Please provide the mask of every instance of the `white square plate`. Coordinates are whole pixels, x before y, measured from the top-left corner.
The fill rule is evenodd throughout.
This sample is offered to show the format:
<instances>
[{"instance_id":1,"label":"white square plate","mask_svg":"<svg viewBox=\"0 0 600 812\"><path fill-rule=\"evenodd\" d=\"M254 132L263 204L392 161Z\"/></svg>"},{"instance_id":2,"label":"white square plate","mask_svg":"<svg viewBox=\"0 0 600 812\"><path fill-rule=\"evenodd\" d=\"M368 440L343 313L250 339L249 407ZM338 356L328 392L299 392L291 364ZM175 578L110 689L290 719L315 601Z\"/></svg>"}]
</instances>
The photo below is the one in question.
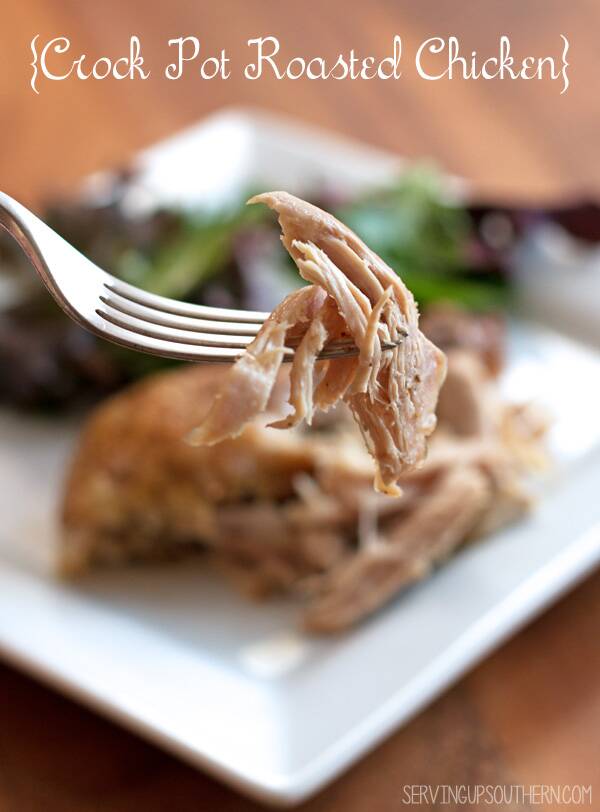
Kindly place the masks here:
<instances>
[{"instance_id":1,"label":"white square plate","mask_svg":"<svg viewBox=\"0 0 600 812\"><path fill-rule=\"evenodd\" d=\"M508 393L520 399L536 398L547 406L556 418L550 439L558 466L543 484L540 505L530 518L457 555L428 580L412 588L364 626L335 640L311 640L295 632L295 608L288 603L255 606L244 601L199 563L98 574L75 585L61 584L44 575L36 554L50 549L55 534L55 510L65 461L77 427L0 414L0 650L9 660L257 798L279 804L297 802L317 790L413 714L495 646L585 574L600 560L600 388L599 356L559 334L521 323L511 330L510 362L503 383ZM262 185L300 191L328 180L352 189L387 181L402 164L389 155L261 115L235 111L221 114L139 156L152 199L173 202L223 201L259 180Z\"/></svg>"}]
</instances>

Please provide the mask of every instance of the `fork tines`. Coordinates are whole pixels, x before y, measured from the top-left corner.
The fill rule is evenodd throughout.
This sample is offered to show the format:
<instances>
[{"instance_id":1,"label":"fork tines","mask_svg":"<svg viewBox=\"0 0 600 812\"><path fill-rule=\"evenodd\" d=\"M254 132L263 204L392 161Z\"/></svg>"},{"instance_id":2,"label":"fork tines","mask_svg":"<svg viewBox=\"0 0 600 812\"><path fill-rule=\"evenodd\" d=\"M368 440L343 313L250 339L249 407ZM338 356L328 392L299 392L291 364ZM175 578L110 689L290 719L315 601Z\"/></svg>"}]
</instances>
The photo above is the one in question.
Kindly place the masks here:
<instances>
[{"instance_id":1,"label":"fork tines","mask_svg":"<svg viewBox=\"0 0 600 812\"><path fill-rule=\"evenodd\" d=\"M131 334L131 345L141 346L140 339L145 350L161 355L215 362L230 362L236 359L253 339L269 314L264 312L232 310L179 302L146 292L118 280L111 279L100 296L101 307L97 308L96 313L117 330L122 340L122 331ZM327 345L318 357L322 360L338 358L358 354L358 349L352 340L340 340ZM291 343L285 353L285 361L292 360L294 347ZM398 345L399 341L382 344L382 349L386 350ZM175 350L175 345L183 349Z\"/></svg>"}]
</instances>

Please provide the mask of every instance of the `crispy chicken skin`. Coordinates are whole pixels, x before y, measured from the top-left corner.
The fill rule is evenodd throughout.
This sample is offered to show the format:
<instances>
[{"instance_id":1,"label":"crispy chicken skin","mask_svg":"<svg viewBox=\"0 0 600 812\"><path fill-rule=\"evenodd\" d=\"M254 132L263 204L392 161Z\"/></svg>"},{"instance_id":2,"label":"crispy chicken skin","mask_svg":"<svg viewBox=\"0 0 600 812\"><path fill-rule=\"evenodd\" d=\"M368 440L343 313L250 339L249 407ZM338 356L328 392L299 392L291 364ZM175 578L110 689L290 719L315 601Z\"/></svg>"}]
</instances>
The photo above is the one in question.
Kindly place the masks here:
<instances>
[{"instance_id":1,"label":"crispy chicken skin","mask_svg":"<svg viewBox=\"0 0 600 812\"><path fill-rule=\"evenodd\" d=\"M240 360L232 368L209 411L189 437L192 444L209 445L238 435L247 423L259 417L267 405L283 355L286 340L293 336L301 339L290 374L290 412L272 424L279 429L312 419L313 410L328 410L340 399L349 406L376 466L375 489L393 496L401 493L398 483L401 474L424 463L428 437L436 426L435 408L446 370L445 355L419 331L417 307L413 297L399 277L350 230L331 215L287 193L273 192L254 197L249 203L264 203L278 213L282 231L282 240L302 276L312 286L289 295L273 313ZM329 342L350 336L359 350L358 358L317 362L317 354ZM381 341L396 344L394 350L382 351Z\"/></svg>"},{"instance_id":2,"label":"crispy chicken skin","mask_svg":"<svg viewBox=\"0 0 600 812\"><path fill-rule=\"evenodd\" d=\"M288 498L293 492L293 480L300 472L312 470L313 460L310 444L303 445L285 433L249 425L238 438L210 447L192 448L181 440L193 428L197 405L208 407L226 374L223 367L183 367L175 371L153 376L104 402L84 427L66 482L62 518L64 529L60 568L66 572L76 572L94 565L177 555L181 547L209 543L218 535L214 506L265 500L270 504ZM282 380L271 394L273 402L288 391Z\"/></svg>"}]
</instances>

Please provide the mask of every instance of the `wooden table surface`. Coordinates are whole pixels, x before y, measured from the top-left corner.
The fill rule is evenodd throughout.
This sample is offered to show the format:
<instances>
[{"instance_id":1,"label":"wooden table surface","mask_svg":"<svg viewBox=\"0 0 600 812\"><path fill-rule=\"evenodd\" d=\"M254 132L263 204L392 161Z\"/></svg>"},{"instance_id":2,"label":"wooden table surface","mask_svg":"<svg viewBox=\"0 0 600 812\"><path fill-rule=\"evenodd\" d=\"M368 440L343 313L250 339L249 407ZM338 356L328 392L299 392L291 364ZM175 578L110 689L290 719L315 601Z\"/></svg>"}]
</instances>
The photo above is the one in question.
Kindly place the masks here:
<instances>
[{"instance_id":1,"label":"wooden table surface","mask_svg":"<svg viewBox=\"0 0 600 812\"><path fill-rule=\"evenodd\" d=\"M600 51L597 46L600 8L593 0L479 0L377 0L355 8L346 0L309 0L296 4L272 0L222 0L218 2L138 0L25 0L3 5L0 38L0 186L33 205L42 195L71 188L81 176L95 169L125 162L135 151L224 105L252 104L287 113L410 156L432 156L451 171L470 177L485 192L512 196L537 197L600 190L600 161L598 157ZM511 641L321 795L301 807L309 812L385 812L401 808L402 786L408 784L593 784L596 809L600 803L600 576L595 575ZM254 810L260 808L218 783L8 667L0 666L0 812L70 812L154 810ZM62 34L71 38L74 50L98 57L123 55L131 34L139 35L148 65L168 63L167 38L190 34L199 35L207 55L224 46L241 65L247 38L271 33L280 37L283 53L330 56L353 47L364 53L388 54L394 33L402 34L407 55L428 36L457 34L466 49L492 53L501 34L510 34L515 54L558 54L560 32L570 38L570 89L560 97L557 82L422 81L409 69L399 82L246 81L234 75L226 82L199 82L194 76L170 83L156 72L147 82L68 80L42 83L39 97L30 89L29 41L38 32L42 41Z\"/></svg>"}]
</instances>

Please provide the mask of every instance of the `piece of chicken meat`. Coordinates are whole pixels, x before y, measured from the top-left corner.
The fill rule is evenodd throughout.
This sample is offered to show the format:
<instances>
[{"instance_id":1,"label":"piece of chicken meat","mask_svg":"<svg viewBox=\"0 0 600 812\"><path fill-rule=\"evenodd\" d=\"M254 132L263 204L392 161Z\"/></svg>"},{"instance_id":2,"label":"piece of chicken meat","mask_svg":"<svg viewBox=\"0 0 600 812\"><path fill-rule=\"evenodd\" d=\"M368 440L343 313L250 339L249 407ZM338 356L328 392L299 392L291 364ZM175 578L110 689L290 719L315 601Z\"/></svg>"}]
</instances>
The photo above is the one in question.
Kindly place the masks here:
<instances>
[{"instance_id":1,"label":"piece of chicken meat","mask_svg":"<svg viewBox=\"0 0 600 812\"><path fill-rule=\"evenodd\" d=\"M331 215L287 193L272 192L253 197L250 203L264 203L278 213L283 243L298 267L299 273L310 285L289 295L270 315L254 340L229 373L207 414L189 437L195 445L211 445L240 434L245 425L268 410L277 372L283 361L286 344L293 340L297 345L290 373L290 389L287 411L270 424L281 429L305 421L310 424L314 410L328 411L341 398L348 404L376 464L375 489L391 495L400 495L398 480L403 472L418 467L426 457L427 439L436 426L435 408L446 371L445 355L420 332L418 310L413 297L400 278L349 229ZM332 341L352 338L359 351L356 357L317 362L320 351ZM382 351L382 342L395 345L393 349Z\"/></svg>"}]
</instances>

